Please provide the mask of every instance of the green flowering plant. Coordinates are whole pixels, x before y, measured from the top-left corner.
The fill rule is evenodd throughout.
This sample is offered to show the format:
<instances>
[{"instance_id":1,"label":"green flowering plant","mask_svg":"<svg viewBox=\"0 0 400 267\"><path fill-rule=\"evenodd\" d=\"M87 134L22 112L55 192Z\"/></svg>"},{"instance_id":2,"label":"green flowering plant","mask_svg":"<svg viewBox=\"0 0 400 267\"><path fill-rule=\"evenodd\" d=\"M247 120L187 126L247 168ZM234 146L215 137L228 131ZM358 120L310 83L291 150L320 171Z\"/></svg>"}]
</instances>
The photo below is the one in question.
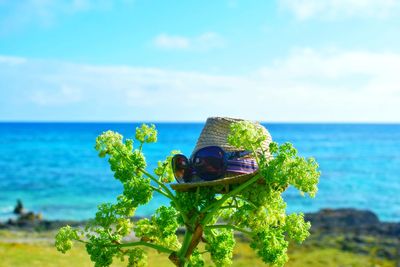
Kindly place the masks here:
<instances>
[{"instance_id":1,"label":"green flowering plant","mask_svg":"<svg viewBox=\"0 0 400 267\"><path fill-rule=\"evenodd\" d=\"M95 218L83 229L74 229L68 226L61 228L56 236L55 247L63 254L70 249L75 241L84 243L92 261L96 267L105 267L111 265L114 259L126 260L128 266L146 266L147 262L146 247L165 254L177 266L204 266L203 253L210 253L211 259L216 266L228 266L232 264L233 250L235 243L234 231L240 232L249 238L251 247L264 262L273 266L282 266L288 261L287 250L290 241L302 243L309 235L310 222L305 222L303 213L286 215L286 203L281 195L289 186L294 186L304 195L315 196L320 173L316 161L311 158L306 159L297 155L296 149L289 143L281 145L271 143L268 151L264 151L262 144L266 138L261 131L252 124L245 121L232 124L228 141L231 145L251 151L258 164L259 169L255 176L241 184L231 185L228 192L222 193L219 187L201 187L189 192L175 192L167 185L175 179L170 164L172 156L179 152L173 151L164 161L160 161L152 174L146 169L147 164L142 149L144 143L153 143L157 141L157 131L154 125L143 125L137 128L135 137L139 145L135 149L133 140L125 139L116 132L108 131L97 137L95 147L101 157L107 157L115 178L123 184L123 192L116 199L116 203L107 203L99 205ZM155 192L170 200L170 206L160 206L150 218L144 218L135 222L131 220L138 206L147 204ZM184 229L183 240L178 239L177 231L180 227ZM132 241L126 241L126 237L133 232L136 239ZM198 247L200 242L205 242L205 251L200 251Z\"/></svg>"}]
</instances>

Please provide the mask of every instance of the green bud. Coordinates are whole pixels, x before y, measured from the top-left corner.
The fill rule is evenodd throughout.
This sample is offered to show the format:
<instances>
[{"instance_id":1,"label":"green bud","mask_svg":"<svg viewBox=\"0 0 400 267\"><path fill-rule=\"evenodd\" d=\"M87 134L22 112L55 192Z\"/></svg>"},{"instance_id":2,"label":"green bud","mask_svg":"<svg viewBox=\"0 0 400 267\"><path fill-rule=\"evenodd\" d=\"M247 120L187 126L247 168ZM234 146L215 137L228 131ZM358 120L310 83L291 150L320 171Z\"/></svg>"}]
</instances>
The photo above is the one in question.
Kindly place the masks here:
<instances>
[{"instance_id":1,"label":"green bud","mask_svg":"<svg viewBox=\"0 0 400 267\"><path fill-rule=\"evenodd\" d=\"M65 253L72 248L73 244L72 240L79 240L79 236L77 230L73 229L69 226L65 226L60 229L56 235L55 240L55 245L57 250L63 253Z\"/></svg>"},{"instance_id":2,"label":"green bud","mask_svg":"<svg viewBox=\"0 0 400 267\"><path fill-rule=\"evenodd\" d=\"M150 126L146 124L142 124L142 126L136 128L136 133L135 137L139 142L144 143L153 143L157 142L157 132L156 128L154 124L151 124Z\"/></svg>"}]
</instances>

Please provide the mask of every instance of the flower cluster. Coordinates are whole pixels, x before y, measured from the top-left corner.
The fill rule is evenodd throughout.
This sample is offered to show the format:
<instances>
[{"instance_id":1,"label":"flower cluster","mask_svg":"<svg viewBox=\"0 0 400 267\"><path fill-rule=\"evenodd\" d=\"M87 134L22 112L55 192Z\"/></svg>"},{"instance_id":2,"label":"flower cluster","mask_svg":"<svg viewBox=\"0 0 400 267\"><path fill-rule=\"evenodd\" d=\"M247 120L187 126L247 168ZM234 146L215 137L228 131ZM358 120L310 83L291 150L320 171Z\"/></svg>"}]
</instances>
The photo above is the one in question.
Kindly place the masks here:
<instances>
[{"instance_id":1,"label":"flower cluster","mask_svg":"<svg viewBox=\"0 0 400 267\"><path fill-rule=\"evenodd\" d=\"M205 238L207 242L206 248L209 252L214 263L218 266L226 266L232 264L233 250L235 243L234 235L233 230L227 229L209 229L205 231Z\"/></svg>"},{"instance_id":2,"label":"flower cluster","mask_svg":"<svg viewBox=\"0 0 400 267\"><path fill-rule=\"evenodd\" d=\"M180 244L177 238L176 233L178 227L177 216L177 211L173 207L169 207L161 206L150 219L145 218L138 221L135 226L134 229L136 236L142 240L149 241L163 246L172 249L179 249Z\"/></svg>"},{"instance_id":3,"label":"flower cluster","mask_svg":"<svg viewBox=\"0 0 400 267\"><path fill-rule=\"evenodd\" d=\"M57 250L63 253L65 253L72 248L73 244L72 240L79 240L79 235L77 230L73 229L69 226L65 226L60 229L56 235L55 239L56 239L55 245Z\"/></svg>"}]
</instances>

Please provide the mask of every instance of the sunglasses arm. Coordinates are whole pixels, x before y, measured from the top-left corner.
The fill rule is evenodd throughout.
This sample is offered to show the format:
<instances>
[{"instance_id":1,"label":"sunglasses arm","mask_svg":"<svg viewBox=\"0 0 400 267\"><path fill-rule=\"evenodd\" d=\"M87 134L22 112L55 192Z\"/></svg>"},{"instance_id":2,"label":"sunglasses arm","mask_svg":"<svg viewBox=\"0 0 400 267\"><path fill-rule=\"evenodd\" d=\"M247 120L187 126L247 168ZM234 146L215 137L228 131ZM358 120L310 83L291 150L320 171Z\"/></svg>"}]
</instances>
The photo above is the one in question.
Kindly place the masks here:
<instances>
[{"instance_id":1,"label":"sunglasses arm","mask_svg":"<svg viewBox=\"0 0 400 267\"><path fill-rule=\"evenodd\" d=\"M226 152L226 159L229 160L234 159L238 159L251 154L253 152L249 151L235 151L233 152Z\"/></svg>"}]
</instances>

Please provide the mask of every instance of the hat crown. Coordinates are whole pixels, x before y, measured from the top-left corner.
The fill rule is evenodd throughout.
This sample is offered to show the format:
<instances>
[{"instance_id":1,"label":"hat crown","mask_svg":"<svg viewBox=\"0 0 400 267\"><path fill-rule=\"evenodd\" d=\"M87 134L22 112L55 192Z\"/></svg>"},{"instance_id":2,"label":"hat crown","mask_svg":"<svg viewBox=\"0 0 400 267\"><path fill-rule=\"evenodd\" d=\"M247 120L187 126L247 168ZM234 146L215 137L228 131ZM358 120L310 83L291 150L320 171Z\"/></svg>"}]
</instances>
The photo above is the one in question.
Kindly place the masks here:
<instances>
[{"instance_id":1,"label":"hat crown","mask_svg":"<svg viewBox=\"0 0 400 267\"><path fill-rule=\"evenodd\" d=\"M218 146L228 152L239 151L240 149L229 144L228 141L228 136L230 132L231 125L236 122L245 121L242 119L223 117L211 117L208 118L202 131L198 139L197 143L193 152L195 152L200 149L204 147L211 146ZM264 151L268 151L269 144L272 142L271 136L265 127L258 122L251 121L256 127L262 129L267 139L262 144Z\"/></svg>"},{"instance_id":2,"label":"hat crown","mask_svg":"<svg viewBox=\"0 0 400 267\"><path fill-rule=\"evenodd\" d=\"M239 151L242 149L230 145L228 142L228 137L231 129L231 125L236 122L245 121L241 119L223 117L209 117L206 122L199 137L193 153L204 147L211 146L218 146L228 152ZM240 174L232 172L227 172L223 178L211 181L200 181L188 183L172 184L171 186L174 190L184 192L192 190L197 187L211 187L225 185L220 193L227 193L229 190L229 185L242 183L248 180L255 175L258 171L246 174ZM271 136L265 127L263 127L259 122L250 122L252 123L264 133L266 139L262 144L263 151L258 151L268 157L271 157L269 150L269 145L272 141Z\"/></svg>"}]
</instances>

